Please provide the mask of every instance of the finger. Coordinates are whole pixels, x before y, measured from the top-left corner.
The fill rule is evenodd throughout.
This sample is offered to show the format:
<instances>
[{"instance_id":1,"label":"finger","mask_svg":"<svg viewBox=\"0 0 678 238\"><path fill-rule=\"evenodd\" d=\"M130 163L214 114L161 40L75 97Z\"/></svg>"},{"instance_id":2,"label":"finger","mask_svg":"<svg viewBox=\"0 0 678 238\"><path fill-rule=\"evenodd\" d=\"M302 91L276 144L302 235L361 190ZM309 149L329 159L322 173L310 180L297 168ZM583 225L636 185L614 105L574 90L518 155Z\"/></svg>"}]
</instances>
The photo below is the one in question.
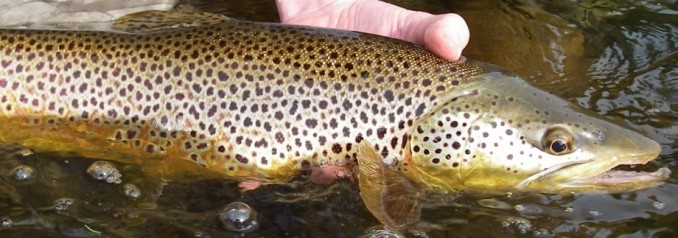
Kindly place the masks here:
<instances>
[{"instance_id":1,"label":"finger","mask_svg":"<svg viewBox=\"0 0 678 238\"><path fill-rule=\"evenodd\" d=\"M353 24L347 27L349 29L363 31L392 37L412 42L416 44L422 45L441 58L448 60L458 60L469 41L470 33L467 25L461 16L454 14L433 15L429 13L408 10L394 5L378 1L365 0L351 6L360 10L351 11L357 14L350 18L346 21ZM380 24L368 24L377 22ZM376 22L374 19L380 19Z\"/></svg>"},{"instance_id":2,"label":"finger","mask_svg":"<svg viewBox=\"0 0 678 238\"><path fill-rule=\"evenodd\" d=\"M461 57L462 51L468 44L470 35L469 30L463 18L456 14L447 14L443 15L434 16L435 20L425 28L423 39L423 43L431 52L444 59L456 61Z\"/></svg>"},{"instance_id":3,"label":"finger","mask_svg":"<svg viewBox=\"0 0 678 238\"><path fill-rule=\"evenodd\" d=\"M469 31L465 22L459 15L453 14L434 15L424 12L412 11L384 2L373 0L277 0L282 22L287 23L328 27L365 32L392 37L422 45L441 58L449 60L458 60L461 55L463 49L469 41Z\"/></svg>"}]
</instances>

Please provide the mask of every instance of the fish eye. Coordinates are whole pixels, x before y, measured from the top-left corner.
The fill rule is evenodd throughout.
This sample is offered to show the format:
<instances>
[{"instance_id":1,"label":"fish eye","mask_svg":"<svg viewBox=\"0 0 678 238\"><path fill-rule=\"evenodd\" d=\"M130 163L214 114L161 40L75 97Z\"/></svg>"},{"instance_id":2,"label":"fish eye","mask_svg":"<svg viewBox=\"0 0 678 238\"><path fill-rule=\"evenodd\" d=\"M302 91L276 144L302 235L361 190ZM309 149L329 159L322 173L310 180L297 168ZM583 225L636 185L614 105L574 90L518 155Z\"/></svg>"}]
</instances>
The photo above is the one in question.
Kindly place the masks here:
<instances>
[{"instance_id":1,"label":"fish eye","mask_svg":"<svg viewBox=\"0 0 678 238\"><path fill-rule=\"evenodd\" d=\"M562 155L570 153L573 151L573 136L569 131L564 128L560 127L552 127L547 130L542 140L542 144L545 151L553 155Z\"/></svg>"},{"instance_id":2,"label":"fish eye","mask_svg":"<svg viewBox=\"0 0 678 238\"><path fill-rule=\"evenodd\" d=\"M568 147L566 142L561 139L556 139L552 141L551 140L550 150L554 152L555 153L561 153L567 150Z\"/></svg>"}]
</instances>

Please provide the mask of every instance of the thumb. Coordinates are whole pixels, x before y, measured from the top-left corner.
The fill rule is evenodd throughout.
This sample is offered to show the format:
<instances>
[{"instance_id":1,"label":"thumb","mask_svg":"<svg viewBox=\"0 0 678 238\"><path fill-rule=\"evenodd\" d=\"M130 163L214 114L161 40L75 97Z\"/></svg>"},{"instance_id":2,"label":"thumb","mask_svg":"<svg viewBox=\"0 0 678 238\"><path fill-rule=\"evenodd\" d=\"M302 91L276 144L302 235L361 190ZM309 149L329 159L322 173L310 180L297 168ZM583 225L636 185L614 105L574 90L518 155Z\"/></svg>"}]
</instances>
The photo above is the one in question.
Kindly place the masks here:
<instances>
[{"instance_id":1,"label":"thumb","mask_svg":"<svg viewBox=\"0 0 678 238\"><path fill-rule=\"evenodd\" d=\"M449 60L457 60L462 56L462 51L468 44L470 36L469 30L465 22L462 17L456 14L445 14L441 15L430 15L409 27L413 27L412 30L403 32L411 35L402 37L411 39L414 43L422 45L439 57Z\"/></svg>"}]
</instances>

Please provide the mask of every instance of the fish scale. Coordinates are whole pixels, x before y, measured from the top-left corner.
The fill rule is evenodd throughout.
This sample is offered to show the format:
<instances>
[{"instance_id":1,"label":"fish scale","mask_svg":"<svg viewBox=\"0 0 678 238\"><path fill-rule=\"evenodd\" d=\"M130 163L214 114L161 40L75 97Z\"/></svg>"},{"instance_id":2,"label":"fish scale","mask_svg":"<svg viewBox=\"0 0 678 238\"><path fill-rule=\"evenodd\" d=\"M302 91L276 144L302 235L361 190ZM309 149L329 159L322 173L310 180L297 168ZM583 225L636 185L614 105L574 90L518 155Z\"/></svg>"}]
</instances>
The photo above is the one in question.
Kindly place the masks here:
<instances>
[{"instance_id":1,"label":"fish scale","mask_svg":"<svg viewBox=\"0 0 678 238\"><path fill-rule=\"evenodd\" d=\"M443 61L417 47L400 41L359 33L321 29L235 21L222 19L197 26L129 34L105 32L84 32L0 30L1 67L0 76L0 115L6 118L21 118L23 124L50 128L69 127L104 138L112 143L123 144L145 156L186 158L232 177L251 176L283 181L303 169L325 165L351 166L356 164L357 144L364 140L369 141L388 164L401 160L412 123L429 108L443 100L444 93L451 90L467 77L478 74L481 70L476 67Z\"/></svg>"}]
</instances>

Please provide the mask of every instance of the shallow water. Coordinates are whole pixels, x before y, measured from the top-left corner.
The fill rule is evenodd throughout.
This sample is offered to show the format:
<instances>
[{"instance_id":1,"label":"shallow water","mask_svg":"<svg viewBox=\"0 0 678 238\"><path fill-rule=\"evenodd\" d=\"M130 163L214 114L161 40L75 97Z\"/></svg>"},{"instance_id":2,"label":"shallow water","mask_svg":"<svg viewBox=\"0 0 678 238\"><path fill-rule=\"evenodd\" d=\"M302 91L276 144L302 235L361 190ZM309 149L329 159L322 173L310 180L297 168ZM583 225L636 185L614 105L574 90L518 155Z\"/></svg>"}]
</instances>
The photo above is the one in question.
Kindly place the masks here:
<instances>
[{"instance_id":1,"label":"shallow water","mask_svg":"<svg viewBox=\"0 0 678 238\"><path fill-rule=\"evenodd\" d=\"M413 237L506 237L609 237L675 237L678 233L678 110L678 4L674 1L468 1L451 0L447 1L402 2L410 8L437 13L458 12L467 20L472 32L471 43L465 52L467 57L498 64L515 72L534 84L560 95L619 123L638 130L662 144L661 158L639 169L652 170L666 166L675 174L665 184L655 188L629 193L567 196L538 194L494 196L462 194L456 197L431 197L420 223L405 235ZM126 182L134 183L143 193L136 199L125 198L122 184L109 184L91 179L85 172L92 160L67 155L31 154L21 148L6 146L0 152L0 215L5 220L0 221L0 237L22 237L31 235L85 237L107 236L232 237L242 234L224 229L217 218L223 207L234 201L244 201L258 211L259 227L249 237L356 237L378 224L363 206L354 183L343 181L332 186L321 186L298 183L282 186L270 186L240 195L234 182L204 181L187 184L170 183L144 176L139 166L116 164ZM219 5L201 5L200 1L185 1L205 9L260 20L277 20L271 4ZM8 175L20 163L34 168L36 176L28 181L16 181Z\"/></svg>"}]
</instances>

